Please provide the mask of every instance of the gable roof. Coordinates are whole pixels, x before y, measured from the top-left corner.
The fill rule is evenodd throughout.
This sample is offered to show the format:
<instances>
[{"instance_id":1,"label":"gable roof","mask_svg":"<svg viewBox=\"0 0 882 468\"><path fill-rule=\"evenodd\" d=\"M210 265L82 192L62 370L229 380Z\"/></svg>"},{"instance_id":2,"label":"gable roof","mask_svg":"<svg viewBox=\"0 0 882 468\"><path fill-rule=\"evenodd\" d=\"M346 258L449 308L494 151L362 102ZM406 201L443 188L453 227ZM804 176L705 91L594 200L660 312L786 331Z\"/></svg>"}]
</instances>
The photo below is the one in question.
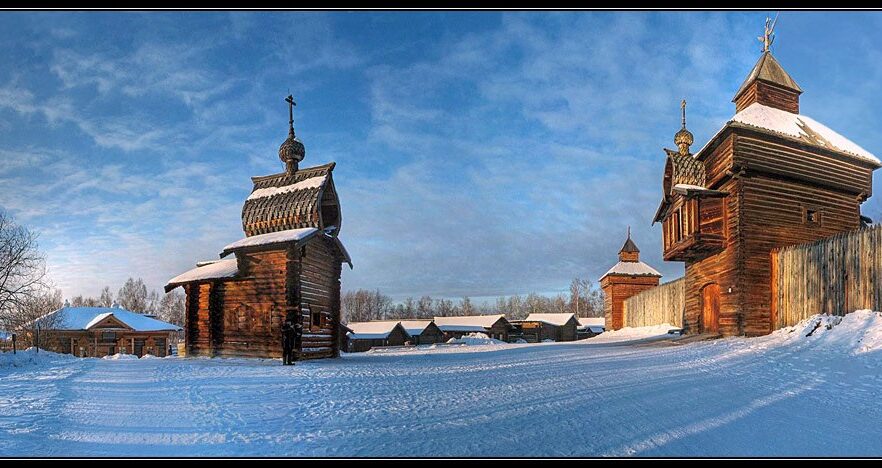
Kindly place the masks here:
<instances>
[{"instance_id":1,"label":"gable roof","mask_svg":"<svg viewBox=\"0 0 882 468\"><path fill-rule=\"evenodd\" d=\"M332 162L324 165L301 169L292 174L286 172L259 177L251 177L254 185L252 192L246 200L242 212L243 229L247 237L279 231L310 227L321 229L325 229L321 219L321 204L325 191L336 199L336 194L332 180L332 172L336 163ZM339 229L339 215L335 226Z\"/></svg>"},{"instance_id":2,"label":"gable roof","mask_svg":"<svg viewBox=\"0 0 882 468\"><path fill-rule=\"evenodd\" d=\"M580 324L579 319L575 317L575 314L571 313L531 313L526 317L524 321L533 321L540 322L556 326L562 326L567 324L570 320L575 319L578 327Z\"/></svg>"},{"instance_id":3,"label":"gable roof","mask_svg":"<svg viewBox=\"0 0 882 468\"><path fill-rule=\"evenodd\" d=\"M663 276L659 272L642 261L632 262L627 262L619 261L602 276L601 279L609 275L630 276L655 276L659 277Z\"/></svg>"},{"instance_id":4,"label":"gable roof","mask_svg":"<svg viewBox=\"0 0 882 468\"><path fill-rule=\"evenodd\" d=\"M473 331L480 332L490 328L498 321L505 318L505 314L491 314L487 315L463 316L441 317L434 317L435 324L443 331L461 331L468 332Z\"/></svg>"},{"instance_id":5,"label":"gable roof","mask_svg":"<svg viewBox=\"0 0 882 468\"><path fill-rule=\"evenodd\" d=\"M802 94L802 90L789 74L782 67L769 51L765 51L761 56L750 73L739 88L732 101L735 102L740 95L755 81L763 81Z\"/></svg>"},{"instance_id":6,"label":"gable roof","mask_svg":"<svg viewBox=\"0 0 882 468\"><path fill-rule=\"evenodd\" d=\"M875 167L882 167L882 162L874 155L845 137L826 126L803 114L796 114L767 106L759 103L754 103L736 114L715 134L694 157L699 158L707 151L723 132L730 128L744 128L772 135L835 152L844 156L871 164Z\"/></svg>"},{"instance_id":7,"label":"gable roof","mask_svg":"<svg viewBox=\"0 0 882 468\"><path fill-rule=\"evenodd\" d=\"M347 324L348 328L353 331L346 334L352 339L387 339L396 328L402 328L406 335L407 332L398 321L370 321L368 322L352 322Z\"/></svg>"},{"instance_id":8,"label":"gable roof","mask_svg":"<svg viewBox=\"0 0 882 468\"><path fill-rule=\"evenodd\" d=\"M88 330L108 318L112 317L133 330L142 332L159 331L181 331L181 327L134 312L119 308L97 307L63 307L36 320L48 329L55 330Z\"/></svg>"},{"instance_id":9,"label":"gable roof","mask_svg":"<svg viewBox=\"0 0 882 468\"><path fill-rule=\"evenodd\" d=\"M191 282L211 279L230 278L235 277L238 273L237 259L233 258L231 259L226 259L209 262L202 262L198 263L196 268L192 269L173 278L168 281L164 288L165 292L169 292L176 287Z\"/></svg>"}]
</instances>

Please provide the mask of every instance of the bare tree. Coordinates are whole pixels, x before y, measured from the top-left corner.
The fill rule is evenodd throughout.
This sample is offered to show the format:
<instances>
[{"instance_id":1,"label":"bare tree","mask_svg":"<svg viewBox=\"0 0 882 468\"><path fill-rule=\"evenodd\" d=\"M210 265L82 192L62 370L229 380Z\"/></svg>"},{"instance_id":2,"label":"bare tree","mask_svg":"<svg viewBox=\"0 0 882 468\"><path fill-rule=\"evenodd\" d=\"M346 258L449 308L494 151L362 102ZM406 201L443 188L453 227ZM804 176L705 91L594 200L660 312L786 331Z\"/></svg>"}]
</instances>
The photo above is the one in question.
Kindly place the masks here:
<instances>
[{"instance_id":1,"label":"bare tree","mask_svg":"<svg viewBox=\"0 0 882 468\"><path fill-rule=\"evenodd\" d=\"M146 286L140 277L136 280L130 277L118 292L116 302L124 309L135 312L144 313L149 311L148 294Z\"/></svg>"},{"instance_id":2,"label":"bare tree","mask_svg":"<svg viewBox=\"0 0 882 468\"><path fill-rule=\"evenodd\" d=\"M105 286L101 291L100 295L98 299L98 306L105 307L111 307L114 300L113 295L111 291L109 286Z\"/></svg>"},{"instance_id":3,"label":"bare tree","mask_svg":"<svg viewBox=\"0 0 882 468\"><path fill-rule=\"evenodd\" d=\"M178 290L173 290L162 297L157 308L156 313L159 319L179 326L185 326L186 302L186 296Z\"/></svg>"},{"instance_id":4,"label":"bare tree","mask_svg":"<svg viewBox=\"0 0 882 468\"><path fill-rule=\"evenodd\" d=\"M56 337L50 332L63 322L64 318L63 313L47 315L63 307L61 291L57 289L45 288L28 296L15 310L14 317L16 325L12 328L24 336L22 341L25 346L32 346L38 349L48 347Z\"/></svg>"},{"instance_id":5,"label":"bare tree","mask_svg":"<svg viewBox=\"0 0 882 468\"><path fill-rule=\"evenodd\" d=\"M0 211L0 328L14 329L18 324L20 312L35 298L45 289L46 285L44 280L46 275L45 262L42 253L38 250L37 235L23 226L19 225L6 213Z\"/></svg>"}]
</instances>

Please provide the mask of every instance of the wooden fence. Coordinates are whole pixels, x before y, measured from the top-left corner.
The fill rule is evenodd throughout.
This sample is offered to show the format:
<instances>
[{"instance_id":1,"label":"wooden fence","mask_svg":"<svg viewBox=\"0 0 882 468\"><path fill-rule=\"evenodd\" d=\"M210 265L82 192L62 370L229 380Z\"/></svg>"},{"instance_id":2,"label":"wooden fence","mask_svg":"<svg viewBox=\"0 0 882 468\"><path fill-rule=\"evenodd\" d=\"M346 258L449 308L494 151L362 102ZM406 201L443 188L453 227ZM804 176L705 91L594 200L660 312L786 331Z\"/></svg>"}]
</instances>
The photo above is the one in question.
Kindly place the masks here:
<instances>
[{"instance_id":1,"label":"wooden fence","mask_svg":"<svg viewBox=\"0 0 882 468\"><path fill-rule=\"evenodd\" d=\"M666 323L678 327L682 327L685 307L685 278L681 278L637 294L625 300L623 305L624 321L624 327L637 327L657 325Z\"/></svg>"},{"instance_id":2,"label":"wooden fence","mask_svg":"<svg viewBox=\"0 0 882 468\"><path fill-rule=\"evenodd\" d=\"M771 254L772 282L772 318L773 328L791 326L803 319L818 313L828 313L840 315L859 309L882 310L882 229L882 225L877 224L869 227L836 235L822 240L775 250Z\"/></svg>"}]
</instances>

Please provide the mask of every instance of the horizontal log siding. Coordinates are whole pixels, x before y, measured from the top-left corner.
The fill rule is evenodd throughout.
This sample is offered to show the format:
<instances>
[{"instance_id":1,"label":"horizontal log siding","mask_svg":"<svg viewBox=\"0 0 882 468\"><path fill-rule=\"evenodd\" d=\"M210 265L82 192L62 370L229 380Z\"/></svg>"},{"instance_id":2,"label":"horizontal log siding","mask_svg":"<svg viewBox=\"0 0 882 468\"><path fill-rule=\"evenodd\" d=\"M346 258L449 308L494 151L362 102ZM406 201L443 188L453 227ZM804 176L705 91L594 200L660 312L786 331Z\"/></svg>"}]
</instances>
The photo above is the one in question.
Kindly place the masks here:
<instances>
[{"instance_id":1,"label":"horizontal log siding","mask_svg":"<svg viewBox=\"0 0 882 468\"><path fill-rule=\"evenodd\" d=\"M625 327L640 327L658 325L666 323L678 327L682 327L685 308L685 278L681 278L642 292L625 300L623 306Z\"/></svg>"},{"instance_id":2,"label":"horizontal log siding","mask_svg":"<svg viewBox=\"0 0 882 468\"><path fill-rule=\"evenodd\" d=\"M337 256L330 240L318 235L306 245L301 263L300 280L300 293L301 309L303 313L304 335L302 342L302 357L306 359L339 356L339 324L340 314L339 305L341 261ZM321 325L313 324L311 314L317 310L322 314Z\"/></svg>"},{"instance_id":3,"label":"horizontal log siding","mask_svg":"<svg viewBox=\"0 0 882 468\"><path fill-rule=\"evenodd\" d=\"M793 325L801 320L818 313L844 314L855 310L866 309L882 310L882 224L871 227L838 234L829 238L805 244L787 247L772 252L771 261L776 272L773 287L774 297L772 303L775 329Z\"/></svg>"},{"instance_id":4,"label":"horizontal log siding","mask_svg":"<svg viewBox=\"0 0 882 468\"><path fill-rule=\"evenodd\" d=\"M771 271L769 254L773 249L823 239L835 234L856 229L860 226L860 204L855 196L830 189L761 176L743 178L743 209L742 220L745 237L741 252L742 274L741 290L744 317L743 332L748 335L758 335L767 333L772 330L771 315ZM810 224L805 222L805 210L808 206L818 210L820 217L819 223Z\"/></svg>"},{"instance_id":5,"label":"horizontal log siding","mask_svg":"<svg viewBox=\"0 0 882 468\"><path fill-rule=\"evenodd\" d=\"M249 277L234 281L218 282L219 300L222 304L222 309L216 317L222 318L213 323L216 333L220 335L216 340L215 355L275 358L281 358L281 325L285 319L286 307L286 283L287 259L285 250L275 250L240 254L240 264L244 264Z\"/></svg>"}]
</instances>

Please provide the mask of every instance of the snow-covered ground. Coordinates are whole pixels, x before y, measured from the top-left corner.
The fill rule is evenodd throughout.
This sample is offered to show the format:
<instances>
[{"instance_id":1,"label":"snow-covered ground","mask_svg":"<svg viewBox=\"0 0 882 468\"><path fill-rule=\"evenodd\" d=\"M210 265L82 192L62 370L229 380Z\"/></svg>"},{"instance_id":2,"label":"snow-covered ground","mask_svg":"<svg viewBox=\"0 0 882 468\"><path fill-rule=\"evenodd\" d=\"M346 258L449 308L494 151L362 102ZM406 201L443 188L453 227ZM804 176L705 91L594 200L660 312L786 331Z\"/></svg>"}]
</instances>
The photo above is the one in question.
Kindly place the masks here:
<instances>
[{"instance_id":1,"label":"snow-covered ground","mask_svg":"<svg viewBox=\"0 0 882 468\"><path fill-rule=\"evenodd\" d=\"M304 362L290 368L277 361L236 359L79 359L42 352L38 355L0 356L0 456L206 455L429 456L780 455L785 456L882 455L882 314L859 310L829 329L838 319L828 318L808 337L815 324L807 323L757 339L733 338L680 345L657 339L661 329L634 329L571 343L444 345L345 355L342 359Z\"/></svg>"}]
</instances>

